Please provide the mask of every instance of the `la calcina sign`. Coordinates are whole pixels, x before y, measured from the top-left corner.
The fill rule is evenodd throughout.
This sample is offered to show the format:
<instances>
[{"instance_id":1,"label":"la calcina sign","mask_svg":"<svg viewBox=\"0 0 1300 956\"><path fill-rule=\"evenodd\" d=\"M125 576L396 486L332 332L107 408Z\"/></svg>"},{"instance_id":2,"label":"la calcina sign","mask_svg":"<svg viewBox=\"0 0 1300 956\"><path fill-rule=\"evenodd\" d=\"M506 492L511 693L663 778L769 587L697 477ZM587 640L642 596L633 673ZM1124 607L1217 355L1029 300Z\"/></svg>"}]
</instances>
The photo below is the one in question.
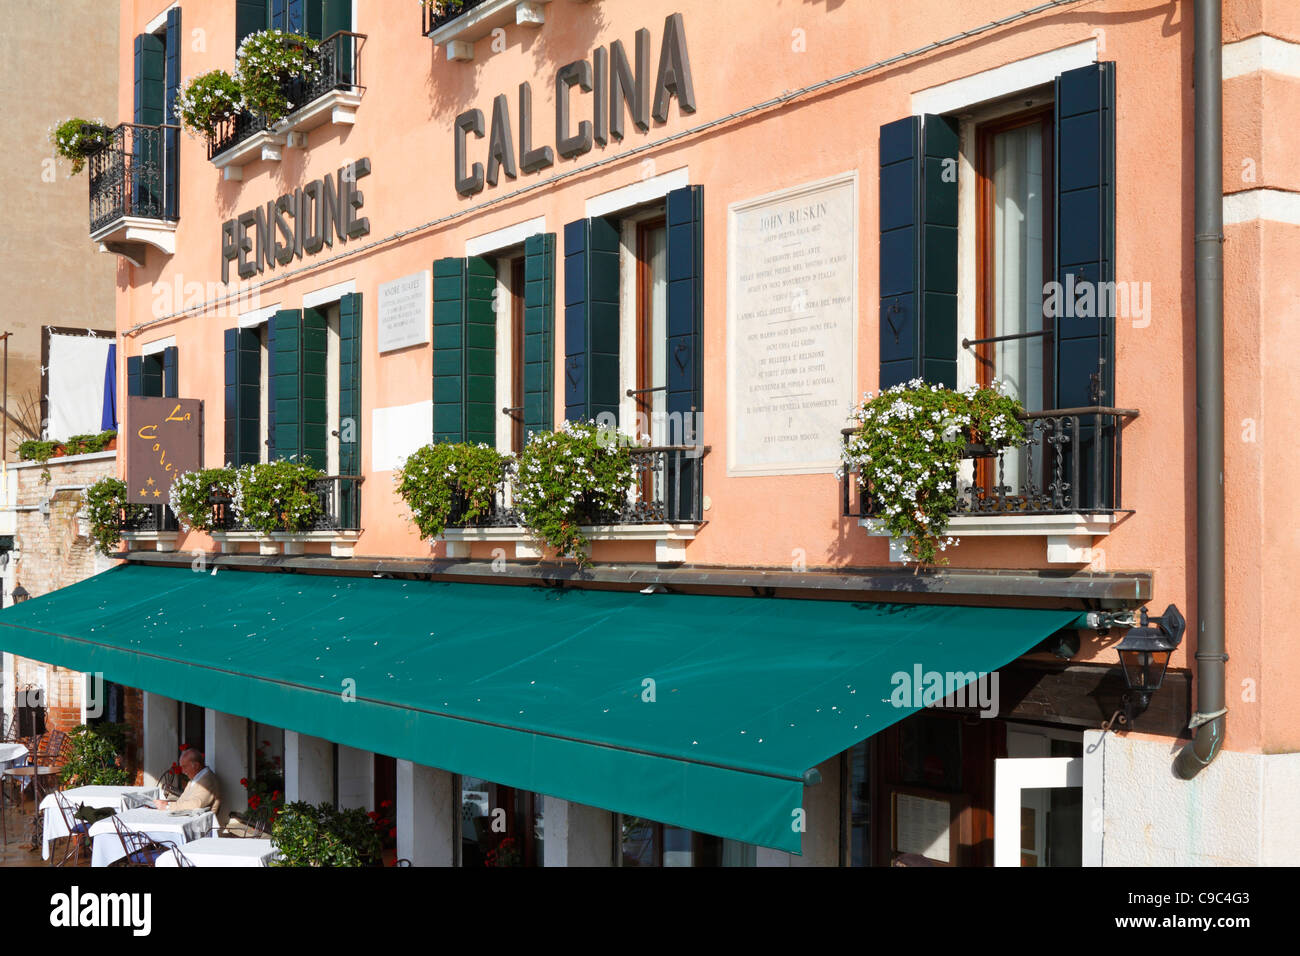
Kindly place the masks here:
<instances>
[{"instance_id":1,"label":"la calcina sign","mask_svg":"<svg viewBox=\"0 0 1300 956\"><path fill-rule=\"evenodd\" d=\"M238 277L247 279L268 269L288 265L293 259L315 254L328 244L331 248L336 237L342 244L370 233L369 219L358 215L364 204L364 194L357 188L356 181L372 172L370 158L364 158L339 169L337 178L329 174L223 223L221 240L222 282L229 283L229 263L236 262Z\"/></svg>"},{"instance_id":2,"label":"la calcina sign","mask_svg":"<svg viewBox=\"0 0 1300 956\"><path fill-rule=\"evenodd\" d=\"M473 108L459 115L455 123L455 189L461 196L473 196L489 185L496 186L502 170L509 179L543 170L554 164L556 151L562 158L574 158L592 150L594 143L605 147L612 138L622 141L625 131L625 111L630 111L634 125L643 133L650 128L650 116L662 123L668 121L670 100L676 97L683 112L695 113L696 105L682 15L678 13L666 18L652 105L650 94L651 33L643 27L635 35L635 68L620 40L595 50L591 60L580 60L563 66L555 76L556 121L555 146L533 146L532 87L528 81L519 85L519 145L517 153L513 140L509 98L504 94L494 97L486 167L480 161L468 166L468 135L481 139L487 135L483 110ZM594 92L594 118L581 120L574 129L571 118L571 91L575 85L584 93Z\"/></svg>"}]
</instances>

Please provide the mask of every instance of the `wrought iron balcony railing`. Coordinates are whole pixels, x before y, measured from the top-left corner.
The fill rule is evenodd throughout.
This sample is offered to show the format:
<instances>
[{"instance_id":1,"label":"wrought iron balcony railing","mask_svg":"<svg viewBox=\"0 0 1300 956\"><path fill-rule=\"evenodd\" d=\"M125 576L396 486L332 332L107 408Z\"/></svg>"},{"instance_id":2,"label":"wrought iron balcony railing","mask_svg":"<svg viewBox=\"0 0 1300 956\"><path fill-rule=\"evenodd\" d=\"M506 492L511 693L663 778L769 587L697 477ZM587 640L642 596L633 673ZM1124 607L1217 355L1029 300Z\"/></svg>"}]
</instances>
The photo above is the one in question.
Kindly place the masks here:
<instances>
[{"instance_id":1,"label":"wrought iron balcony railing","mask_svg":"<svg viewBox=\"0 0 1300 956\"><path fill-rule=\"evenodd\" d=\"M327 531L360 531L360 508L361 502L360 487L364 480L361 476L344 476L336 475L323 478L310 482L309 488L317 496L320 506L317 518L308 526L296 533ZM215 495L212 499L213 517L212 529L219 532L237 532L254 530L246 523L239 521L230 498Z\"/></svg>"},{"instance_id":2,"label":"wrought iron balcony railing","mask_svg":"<svg viewBox=\"0 0 1300 956\"><path fill-rule=\"evenodd\" d=\"M688 524L703 522L702 464L709 446L674 445L637 448L631 451L634 476L633 489L623 507L617 510L593 509L583 515L582 523L588 525L642 525L672 523ZM464 503L454 504L447 527L457 529L472 528L517 527L521 522L518 512L511 504L512 490L507 478L498 489L494 505L488 514L467 522L464 517Z\"/></svg>"},{"instance_id":3,"label":"wrought iron balcony railing","mask_svg":"<svg viewBox=\"0 0 1300 956\"><path fill-rule=\"evenodd\" d=\"M336 90L360 91L360 50L366 39L366 35L345 31L338 31L320 42L315 53L320 69L315 73L291 78L282 89L291 107L289 118L323 96ZM247 111L242 111L219 125L208 141L208 156L210 160L271 126L264 116Z\"/></svg>"},{"instance_id":4,"label":"wrought iron balcony railing","mask_svg":"<svg viewBox=\"0 0 1300 956\"><path fill-rule=\"evenodd\" d=\"M459 4L454 2L438 4L427 2L422 4L422 35L427 36L435 30L449 23L482 4L488 0L462 0Z\"/></svg>"},{"instance_id":5,"label":"wrought iron balcony railing","mask_svg":"<svg viewBox=\"0 0 1300 956\"><path fill-rule=\"evenodd\" d=\"M1139 416L1137 410L1102 407L1088 407L1027 412L1023 416L1027 445L993 454L979 447L968 446L963 457L974 461L968 479L958 478L959 500L951 515L1112 515L1132 512L1122 507L1122 433L1125 423ZM841 480L842 513L848 517L867 518L879 516L879 506L856 472L846 470ZM845 440L855 430L845 429Z\"/></svg>"},{"instance_id":6,"label":"wrought iron balcony railing","mask_svg":"<svg viewBox=\"0 0 1300 956\"><path fill-rule=\"evenodd\" d=\"M151 126L123 123L110 131L107 144L88 158L90 233L94 235L115 222L130 217L160 220L175 220L174 203L176 167L174 155L179 127L172 125Z\"/></svg>"},{"instance_id":7,"label":"wrought iron balcony railing","mask_svg":"<svg viewBox=\"0 0 1300 956\"><path fill-rule=\"evenodd\" d=\"M120 512L119 531L126 533L143 533L174 532L179 531L179 522L169 505L161 504L152 505L129 505Z\"/></svg>"}]
</instances>

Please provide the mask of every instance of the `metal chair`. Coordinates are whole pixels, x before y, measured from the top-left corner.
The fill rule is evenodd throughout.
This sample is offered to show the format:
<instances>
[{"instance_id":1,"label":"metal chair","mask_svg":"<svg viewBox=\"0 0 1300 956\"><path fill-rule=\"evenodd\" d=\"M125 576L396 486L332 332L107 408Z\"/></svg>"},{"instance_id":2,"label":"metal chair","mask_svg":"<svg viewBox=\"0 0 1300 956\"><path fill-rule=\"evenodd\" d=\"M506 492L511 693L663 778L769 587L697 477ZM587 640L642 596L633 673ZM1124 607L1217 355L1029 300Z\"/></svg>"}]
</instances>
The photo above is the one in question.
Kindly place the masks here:
<instances>
[{"instance_id":1,"label":"metal chair","mask_svg":"<svg viewBox=\"0 0 1300 956\"><path fill-rule=\"evenodd\" d=\"M183 857L177 844L171 841L155 839L146 834L134 831L123 825L119 817L115 816L111 818L124 850L123 861L116 861L126 867L152 867L161 854L170 851L176 851L178 863L189 865L188 861L182 862Z\"/></svg>"},{"instance_id":2,"label":"metal chair","mask_svg":"<svg viewBox=\"0 0 1300 956\"><path fill-rule=\"evenodd\" d=\"M270 822L264 820L246 821L232 814L226 825L219 828L216 835L221 838L256 839L267 839L271 837Z\"/></svg>"},{"instance_id":3,"label":"metal chair","mask_svg":"<svg viewBox=\"0 0 1300 956\"><path fill-rule=\"evenodd\" d=\"M174 764L168 771L158 778L158 787L163 798L170 800L178 798L184 789L181 780L182 774Z\"/></svg>"},{"instance_id":4,"label":"metal chair","mask_svg":"<svg viewBox=\"0 0 1300 956\"><path fill-rule=\"evenodd\" d=\"M62 792L56 790L54 794L56 803L62 815L68 833L64 854L58 863L52 865L61 867L67 864L68 860L78 858L82 847L89 845L89 823L79 820L75 816L75 810ZM54 857L51 852L51 861Z\"/></svg>"}]
</instances>

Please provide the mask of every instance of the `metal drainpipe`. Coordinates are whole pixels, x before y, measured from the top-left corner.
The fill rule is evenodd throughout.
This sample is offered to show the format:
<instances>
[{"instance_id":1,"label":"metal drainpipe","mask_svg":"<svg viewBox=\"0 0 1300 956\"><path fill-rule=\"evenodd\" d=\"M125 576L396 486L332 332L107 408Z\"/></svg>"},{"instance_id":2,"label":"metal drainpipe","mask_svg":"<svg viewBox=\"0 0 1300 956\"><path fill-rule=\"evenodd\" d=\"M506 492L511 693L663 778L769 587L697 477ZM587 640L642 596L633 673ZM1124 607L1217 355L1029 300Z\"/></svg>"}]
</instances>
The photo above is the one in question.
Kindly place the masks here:
<instances>
[{"instance_id":1,"label":"metal drainpipe","mask_svg":"<svg viewBox=\"0 0 1300 956\"><path fill-rule=\"evenodd\" d=\"M1215 759L1223 743L1226 716L1224 458L1222 137L1222 0L1196 0L1194 15L1194 85L1196 351L1197 523L1197 708L1190 724L1195 736L1175 759L1175 770L1182 779L1191 779Z\"/></svg>"}]
</instances>

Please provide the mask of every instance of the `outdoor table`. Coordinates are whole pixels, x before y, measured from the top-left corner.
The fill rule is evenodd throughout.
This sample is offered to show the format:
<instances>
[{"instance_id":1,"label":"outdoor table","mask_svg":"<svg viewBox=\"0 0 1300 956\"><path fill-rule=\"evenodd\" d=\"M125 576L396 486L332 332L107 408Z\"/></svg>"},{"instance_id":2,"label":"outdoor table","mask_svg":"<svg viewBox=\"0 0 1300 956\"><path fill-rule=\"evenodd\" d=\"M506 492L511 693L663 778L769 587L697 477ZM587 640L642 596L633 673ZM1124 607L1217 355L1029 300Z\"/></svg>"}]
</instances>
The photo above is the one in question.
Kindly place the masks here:
<instances>
[{"instance_id":1,"label":"outdoor table","mask_svg":"<svg viewBox=\"0 0 1300 956\"><path fill-rule=\"evenodd\" d=\"M0 833L7 845L7 797L4 792L3 784L5 783L4 771L8 769L13 762L29 756L29 748L24 744L13 742L0 743Z\"/></svg>"},{"instance_id":2,"label":"outdoor table","mask_svg":"<svg viewBox=\"0 0 1300 956\"><path fill-rule=\"evenodd\" d=\"M157 787L92 785L71 788L61 792L74 811L79 805L95 808L112 808L119 813L127 809L150 806L160 795ZM68 836L68 830L55 794L49 794L41 801L40 808L44 815L42 833L42 859L49 859L49 846L54 840Z\"/></svg>"},{"instance_id":3,"label":"outdoor table","mask_svg":"<svg viewBox=\"0 0 1300 956\"><path fill-rule=\"evenodd\" d=\"M119 819L125 828L141 833L155 840L184 844L208 835L217 825L215 815L209 810L171 811L144 808L134 808L97 822L90 828L89 835L92 839L92 867L104 867L126 855L113 821Z\"/></svg>"},{"instance_id":4,"label":"outdoor table","mask_svg":"<svg viewBox=\"0 0 1300 956\"><path fill-rule=\"evenodd\" d=\"M279 854L271 839L258 838L230 838L204 837L185 844L181 851L187 860L195 867L267 867ZM167 851L155 861L155 867L178 867L178 862L174 851Z\"/></svg>"}]
</instances>

